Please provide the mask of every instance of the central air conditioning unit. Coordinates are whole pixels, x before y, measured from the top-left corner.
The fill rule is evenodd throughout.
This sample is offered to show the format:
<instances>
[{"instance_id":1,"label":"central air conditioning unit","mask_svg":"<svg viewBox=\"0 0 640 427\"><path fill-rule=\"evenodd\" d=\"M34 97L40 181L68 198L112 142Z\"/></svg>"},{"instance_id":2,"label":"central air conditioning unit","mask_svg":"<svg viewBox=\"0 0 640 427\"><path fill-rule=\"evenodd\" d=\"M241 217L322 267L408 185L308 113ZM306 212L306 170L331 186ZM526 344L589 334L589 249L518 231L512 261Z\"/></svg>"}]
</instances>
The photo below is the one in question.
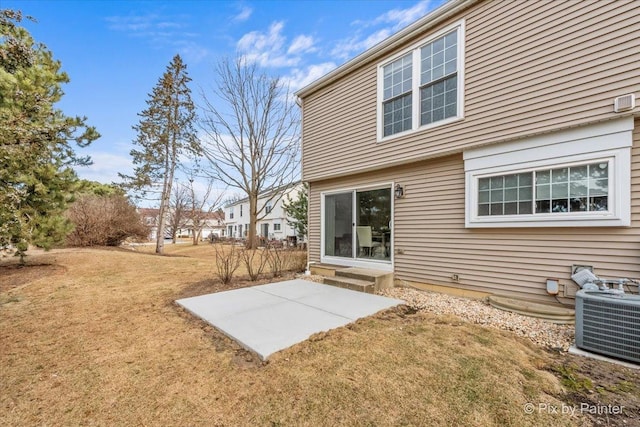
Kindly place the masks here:
<instances>
[{"instance_id":1,"label":"central air conditioning unit","mask_svg":"<svg viewBox=\"0 0 640 427\"><path fill-rule=\"evenodd\" d=\"M625 360L636 363L640 363L640 295L635 295L597 290L583 290L576 292L576 303L575 310L576 328L575 332L576 346L584 350Z\"/></svg>"}]
</instances>

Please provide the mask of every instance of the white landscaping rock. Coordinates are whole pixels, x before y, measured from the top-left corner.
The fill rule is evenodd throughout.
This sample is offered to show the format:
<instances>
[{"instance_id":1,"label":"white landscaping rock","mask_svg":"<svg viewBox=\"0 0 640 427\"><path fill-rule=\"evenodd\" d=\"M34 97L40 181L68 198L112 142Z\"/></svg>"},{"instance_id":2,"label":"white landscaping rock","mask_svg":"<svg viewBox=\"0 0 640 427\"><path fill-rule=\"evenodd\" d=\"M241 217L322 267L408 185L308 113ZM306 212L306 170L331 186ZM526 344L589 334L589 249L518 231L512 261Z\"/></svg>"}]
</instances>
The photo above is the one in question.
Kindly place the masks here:
<instances>
[{"instance_id":1,"label":"white landscaping rock","mask_svg":"<svg viewBox=\"0 0 640 427\"><path fill-rule=\"evenodd\" d=\"M407 288L393 288L379 292L379 294L393 298L404 300L408 306L420 311L430 312L439 315L450 314L455 315L471 323L500 329L513 332L520 336L528 338L537 345L557 350L567 351L574 342L574 325L561 325L539 319L497 309L481 301Z\"/></svg>"}]
</instances>

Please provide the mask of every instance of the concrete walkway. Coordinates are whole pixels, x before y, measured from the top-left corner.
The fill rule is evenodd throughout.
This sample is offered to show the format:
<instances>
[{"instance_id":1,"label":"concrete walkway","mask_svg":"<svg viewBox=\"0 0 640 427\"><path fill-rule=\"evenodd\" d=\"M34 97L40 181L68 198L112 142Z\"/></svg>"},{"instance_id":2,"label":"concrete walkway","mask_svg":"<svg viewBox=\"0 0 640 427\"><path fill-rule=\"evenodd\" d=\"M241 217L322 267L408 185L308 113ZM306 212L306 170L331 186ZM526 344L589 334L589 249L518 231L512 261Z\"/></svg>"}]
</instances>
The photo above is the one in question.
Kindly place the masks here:
<instances>
[{"instance_id":1,"label":"concrete walkway","mask_svg":"<svg viewBox=\"0 0 640 427\"><path fill-rule=\"evenodd\" d=\"M349 290L298 279L177 300L178 304L238 342L244 347L258 354L262 360L266 360L271 354L305 340L313 334L342 326L380 311L403 303L403 301Z\"/></svg>"}]
</instances>

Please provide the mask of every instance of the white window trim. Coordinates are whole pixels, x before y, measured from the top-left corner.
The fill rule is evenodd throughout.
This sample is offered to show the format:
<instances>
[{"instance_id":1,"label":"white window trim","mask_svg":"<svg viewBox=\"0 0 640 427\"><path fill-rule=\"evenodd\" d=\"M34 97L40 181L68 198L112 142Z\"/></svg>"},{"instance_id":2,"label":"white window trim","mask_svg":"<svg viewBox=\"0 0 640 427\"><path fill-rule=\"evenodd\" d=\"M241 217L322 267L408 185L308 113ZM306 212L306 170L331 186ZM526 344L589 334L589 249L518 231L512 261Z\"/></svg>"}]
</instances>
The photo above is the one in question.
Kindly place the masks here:
<instances>
[{"instance_id":1,"label":"white window trim","mask_svg":"<svg viewBox=\"0 0 640 427\"><path fill-rule=\"evenodd\" d=\"M385 142L420 131L441 126L464 119L464 97L465 67L465 20L463 19L448 26L392 56L388 58L377 66L377 142ZM458 51L457 112L457 116L420 126L420 62L420 48L454 29L458 29ZM384 137L384 121L382 104L384 100L384 72L383 68L403 56L412 51L412 129Z\"/></svg>"},{"instance_id":2,"label":"white window trim","mask_svg":"<svg viewBox=\"0 0 640 427\"><path fill-rule=\"evenodd\" d=\"M631 154L633 118L626 118L600 124L532 138L526 140L471 150L464 153L466 187L465 222L466 228L497 227L580 227L631 226L630 206ZM609 161L609 188L608 211L576 212L520 215L478 216L478 179L484 177L558 168L574 165L600 162Z\"/></svg>"}]
</instances>

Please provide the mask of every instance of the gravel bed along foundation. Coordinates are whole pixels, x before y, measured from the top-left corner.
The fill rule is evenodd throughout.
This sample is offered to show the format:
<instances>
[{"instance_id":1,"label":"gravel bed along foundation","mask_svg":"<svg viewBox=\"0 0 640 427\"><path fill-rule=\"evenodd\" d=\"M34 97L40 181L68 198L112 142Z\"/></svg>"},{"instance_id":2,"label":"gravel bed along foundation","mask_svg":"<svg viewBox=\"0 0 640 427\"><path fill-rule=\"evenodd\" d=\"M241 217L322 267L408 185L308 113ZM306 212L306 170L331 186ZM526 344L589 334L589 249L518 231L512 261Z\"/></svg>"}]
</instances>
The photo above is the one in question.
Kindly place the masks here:
<instances>
[{"instance_id":1,"label":"gravel bed along foundation","mask_svg":"<svg viewBox=\"0 0 640 427\"><path fill-rule=\"evenodd\" d=\"M378 293L382 295L404 300L408 306L420 311L424 311L440 315L449 314L455 315L469 322L513 332L520 336L528 338L537 345L556 350L567 351L574 342L574 325L559 325L540 319L500 310L492 307L486 302L479 300L475 300L408 288L391 288Z\"/></svg>"}]
</instances>

